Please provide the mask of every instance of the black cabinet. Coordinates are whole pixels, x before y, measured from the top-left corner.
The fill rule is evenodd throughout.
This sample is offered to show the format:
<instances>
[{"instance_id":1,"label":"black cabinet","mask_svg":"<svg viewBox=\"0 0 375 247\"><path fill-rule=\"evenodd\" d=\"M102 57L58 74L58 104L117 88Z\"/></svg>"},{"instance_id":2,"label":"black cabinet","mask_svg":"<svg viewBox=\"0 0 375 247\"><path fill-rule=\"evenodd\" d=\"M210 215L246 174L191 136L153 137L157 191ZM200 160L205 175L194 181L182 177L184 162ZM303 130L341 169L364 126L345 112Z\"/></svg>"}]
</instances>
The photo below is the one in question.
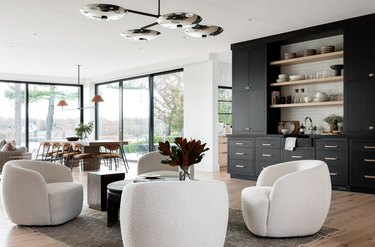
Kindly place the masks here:
<instances>
[{"instance_id":1,"label":"black cabinet","mask_svg":"<svg viewBox=\"0 0 375 247\"><path fill-rule=\"evenodd\" d=\"M342 188L348 189L348 184L349 186L348 179L349 181L348 172L349 163L348 156L348 139L336 139L316 139L316 159L319 160L325 161L327 164L330 172L331 180L333 186L344 187Z\"/></svg>"},{"instance_id":2,"label":"black cabinet","mask_svg":"<svg viewBox=\"0 0 375 247\"><path fill-rule=\"evenodd\" d=\"M370 189L375 190L375 140L351 140L351 147L350 170L350 186L354 188L354 190L359 189Z\"/></svg>"},{"instance_id":3,"label":"black cabinet","mask_svg":"<svg viewBox=\"0 0 375 247\"><path fill-rule=\"evenodd\" d=\"M246 175L250 176L254 175L254 149L253 138L234 138L228 137L228 173L235 177L237 175L241 176Z\"/></svg>"},{"instance_id":4,"label":"black cabinet","mask_svg":"<svg viewBox=\"0 0 375 247\"><path fill-rule=\"evenodd\" d=\"M345 51L344 55L345 65L344 71L345 75L344 90L344 96L345 100L344 105L344 112L345 120L344 131L347 133L375 133L375 101L373 100L375 89L375 25L368 25L364 27L351 28L346 30L344 38L345 46Z\"/></svg>"},{"instance_id":5,"label":"black cabinet","mask_svg":"<svg viewBox=\"0 0 375 247\"><path fill-rule=\"evenodd\" d=\"M232 89L233 99L232 103L233 127L233 133L241 134L250 133L266 133L266 85L266 47L263 45L246 49L233 51L233 76Z\"/></svg>"},{"instance_id":6,"label":"black cabinet","mask_svg":"<svg viewBox=\"0 0 375 247\"><path fill-rule=\"evenodd\" d=\"M262 138L256 138L255 143L255 173L257 177L263 169L264 168L268 166L276 164L281 162L281 139L279 138L269 138L266 137Z\"/></svg>"}]
</instances>

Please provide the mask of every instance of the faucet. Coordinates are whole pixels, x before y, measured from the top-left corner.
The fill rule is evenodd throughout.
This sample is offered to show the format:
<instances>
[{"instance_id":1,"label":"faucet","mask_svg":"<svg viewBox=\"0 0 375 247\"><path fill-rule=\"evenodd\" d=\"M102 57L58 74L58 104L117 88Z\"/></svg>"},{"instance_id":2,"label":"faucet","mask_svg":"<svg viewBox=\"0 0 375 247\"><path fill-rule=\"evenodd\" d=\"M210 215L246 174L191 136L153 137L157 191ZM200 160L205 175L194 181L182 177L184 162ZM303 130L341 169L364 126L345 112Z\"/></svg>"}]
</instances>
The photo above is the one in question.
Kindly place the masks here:
<instances>
[{"instance_id":1,"label":"faucet","mask_svg":"<svg viewBox=\"0 0 375 247\"><path fill-rule=\"evenodd\" d=\"M309 125L308 129L310 132L310 134L314 134L312 133L317 130L317 127L315 126L313 126L313 122L311 118L310 117L306 117L305 120L305 126L307 126L307 125L306 121L309 120L310 122L310 127Z\"/></svg>"}]
</instances>

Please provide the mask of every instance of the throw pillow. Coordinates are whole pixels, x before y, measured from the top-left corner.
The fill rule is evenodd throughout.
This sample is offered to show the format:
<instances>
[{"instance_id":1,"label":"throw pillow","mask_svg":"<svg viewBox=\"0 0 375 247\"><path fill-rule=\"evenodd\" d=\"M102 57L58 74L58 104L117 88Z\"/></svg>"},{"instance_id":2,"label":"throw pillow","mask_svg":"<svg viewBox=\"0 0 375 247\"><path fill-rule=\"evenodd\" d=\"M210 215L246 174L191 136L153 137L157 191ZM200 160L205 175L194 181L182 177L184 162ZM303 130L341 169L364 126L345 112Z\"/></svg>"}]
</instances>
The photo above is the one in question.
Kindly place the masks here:
<instances>
[{"instance_id":1,"label":"throw pillow","mask_svg":"<svg viewBox=\"0 0 375 247\"><path fill-rule=\"evenodd\" d=\"M2 147L1 151L14 151L18 150L16 148L16 144L14 139L13 141L5 143L6 144Z\"/></svg>"},{"instance_id":2,"label":"throw pillow","mask_svg":"<svg viewBox=\"0 0 375 247\"><path fill-rule=\"evenodd\" d=\"M6 140L1 140L0 143L0 151L2 148L6 143Z\"/></svg>"}]
</instances>

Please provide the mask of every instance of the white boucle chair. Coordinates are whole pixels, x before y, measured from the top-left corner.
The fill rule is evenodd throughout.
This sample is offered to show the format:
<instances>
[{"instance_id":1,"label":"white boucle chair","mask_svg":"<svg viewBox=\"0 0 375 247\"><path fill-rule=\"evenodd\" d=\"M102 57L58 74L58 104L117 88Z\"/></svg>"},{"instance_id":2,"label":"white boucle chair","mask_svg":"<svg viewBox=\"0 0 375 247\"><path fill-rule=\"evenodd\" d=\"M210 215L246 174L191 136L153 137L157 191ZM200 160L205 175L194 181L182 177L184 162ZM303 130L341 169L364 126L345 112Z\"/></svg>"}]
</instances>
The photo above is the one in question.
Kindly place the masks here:
<instances>
[{"instance_id":1,"label":"white boucle chair","mask_svg":"<svg viewBox=\"0 0 375 247\"><path fill-rule=\"evenodd\" d=\"M165 164L160 163L162 162L160 161L165 160L169 157L161 155L159 151L154 151L145 154L138 160L137 165L138 169L137 170L137 175L139 176L156 173L166 177L178 177L179 175L177 166L172 166ZM193 179L194 177L194 165L190 166L190 178Z\"/></svg>"},{"instance_id":2,"label":"white boucle chair","mask_svg":"<svg viewBox=\"0 0 375 247\"><path fill-rule=\"evenodd\" d=\"M171 247L195 247L199 246L210 247L219 247L224 245L228 221L228 196L225 183L218 181L165 181L161 182L155 182L135 183L127 184L123 189L121 200L120 213L121 232L124 246L129 247L152 247L156 246Z\"/></svg>"},{"instance_id":3,"label":"white boucle chair","mask_svg":"<svg viewBox=\"0 0 375 247\"><path fill-rule=\"evenodd\" d=\"M325 162L317 160L301 160L282 163L266 167L262 171L258 178L256 186L250 187L243 189L241 196L242 202L242 212L245 223L249 230L256 235L267 237L288 237L312 235L320 230L325 220L329 210L331 198L331 182L328 168Z\"/></svg>"},{"instance_id":4,"label":"white boucle chair","mask_svg":"<svg viewBox=\"0 0 375 247\"><path fill-rule=\"evenodd\" d=\"M83 185L73 182L72 175L70 169L62 165L52 163L43 161L23 160L8 161L4 166L1 183L1 194L3 206L7 215L12 222L19 225L58 225L66 222L74 218L79 215L82 209L83 201Z\"/></svg>"}]
</instances>

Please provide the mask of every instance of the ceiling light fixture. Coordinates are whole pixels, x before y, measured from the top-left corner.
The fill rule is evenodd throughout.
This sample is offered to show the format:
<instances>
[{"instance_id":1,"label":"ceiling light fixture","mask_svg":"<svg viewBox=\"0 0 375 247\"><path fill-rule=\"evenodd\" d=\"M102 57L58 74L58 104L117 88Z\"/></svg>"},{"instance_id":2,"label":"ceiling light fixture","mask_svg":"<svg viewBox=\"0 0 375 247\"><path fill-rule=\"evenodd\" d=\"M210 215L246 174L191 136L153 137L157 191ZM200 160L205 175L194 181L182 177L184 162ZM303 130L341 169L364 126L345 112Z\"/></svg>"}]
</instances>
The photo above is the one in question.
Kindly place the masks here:
<instances>
[{"instance_id":1,"label":"ceiling light fixture","mask_svg":"<svg viewBox=\"0 0 375 247\"><path fill-rule=\"evenodd\" d=\"M95 95L91 100L91 102L95 103L104 102L103 98L99 95ZM81 65L77 65L77 82L78 90L80 90L80 69ZM68 104L65 99L63 99L58 102L57 106L61 106L62 108L62 110L64 110L64 106L68 106ZM94 107L85 107L70 109L65 109L65 111L68 110L78 110L83 109L96 108L96 106L92 106ZM81 94L79 92L78 101L78 106L80 103L80 98Z\"/></svg>"},{"instance_id":2,"label":"ceiling light fixture","mask_svg":"<svg viewBox=\"0 0 375 247\"><path fill-rule=\"evenodd\" d=\"M161 32L149 28L158 24L164 27L172 29L186 29L185 33L192 37L199 38L205 38L211 36L216 36L223 32L223 28L216 26L202 25L198 24L203 20L200 16L192 13L178 12L161 15L160 12L160 0L158 0L158 10L157 14L142 12L134 10L126 9L120 6L108 4L90 4L82 6L80 10L82 14L92 19L106 21L117 20L121 18L129 12L130 13L156 18L156 22L147 25L140 28L123 31L121 34L125 38L138 41L146 41L151 40L159 36Z\"/></svg>"}]
</instances>

